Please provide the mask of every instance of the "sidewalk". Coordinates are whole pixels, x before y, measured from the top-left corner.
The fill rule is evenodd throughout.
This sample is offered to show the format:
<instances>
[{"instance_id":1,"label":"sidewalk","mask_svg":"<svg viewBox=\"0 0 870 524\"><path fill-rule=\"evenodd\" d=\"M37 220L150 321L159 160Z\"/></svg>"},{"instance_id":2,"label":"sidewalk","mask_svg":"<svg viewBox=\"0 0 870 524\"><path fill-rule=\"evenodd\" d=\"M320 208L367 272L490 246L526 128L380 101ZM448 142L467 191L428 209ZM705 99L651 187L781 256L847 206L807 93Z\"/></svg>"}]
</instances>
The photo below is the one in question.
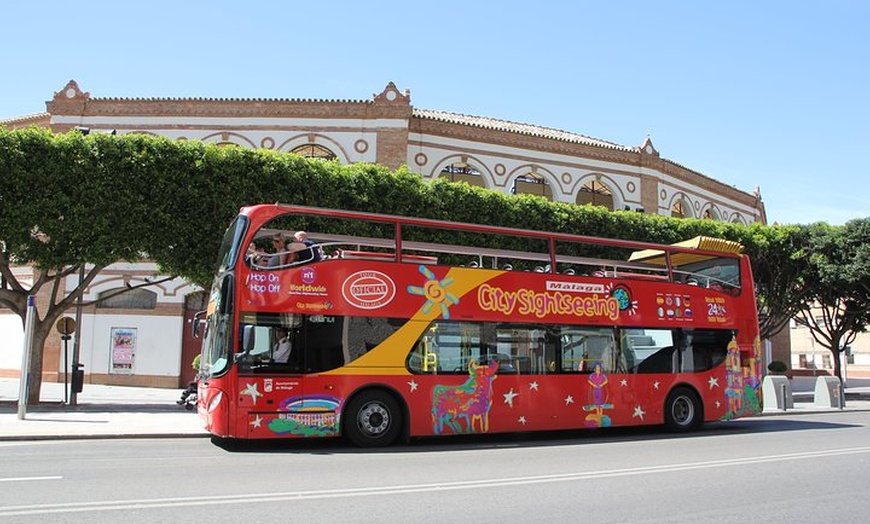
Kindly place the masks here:
<instances>
[{"instance_id":1,"label":"sidewalk","mask_svg":"<svg viewBox=\"0 0 870 524\"><path fill-rule=\"evenodd\" d=\"M207 437L208 433L202 428L197 414L176 404L182 389L169 389L111 386L85 384L82 392L77 397L77 406L64 405L63 383L42 383L41 404L27 407L24 419L20 420L17 415L17 403L19 383L17 379L0 378L0 441L18 440L81 439L104 438ZM870 411L870 387L846 387L846 405L843 410L838 408L816 407L813 402L813 389L814 379L796 378L792 382L794 406L786 411L766 410L761 416L787 415L849 411Z\"/></svg>"},{"instance_id":2,"label":"sidewalk","mask_svg":"<svg viewBox=\"0 0 870 524\"><path fill-rule=\"evenodd\" d=\"M189 411L176 404L182 389L170 389L112 386L85 384L82 393L77 395L77 406L64 405L64 388L62 383L45 382L42 386L39 405L28 406L23 420L18 418L17 404L19 384L18 379L0 378L0 440L31 440L105 438L207 437L208 433L202 427L196 411Z\"/></svg>"}]
</instances>

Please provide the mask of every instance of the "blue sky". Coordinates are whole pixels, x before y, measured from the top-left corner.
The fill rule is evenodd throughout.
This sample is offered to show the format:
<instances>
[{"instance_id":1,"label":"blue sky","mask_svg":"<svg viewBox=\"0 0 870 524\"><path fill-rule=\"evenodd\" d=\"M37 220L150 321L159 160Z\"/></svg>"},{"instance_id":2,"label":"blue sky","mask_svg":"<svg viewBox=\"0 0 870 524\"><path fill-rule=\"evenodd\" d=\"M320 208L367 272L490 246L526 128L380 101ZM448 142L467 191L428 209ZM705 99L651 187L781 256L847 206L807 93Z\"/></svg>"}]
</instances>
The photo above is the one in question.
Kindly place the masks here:
<instances>
[{"instance_id":1,"label":"blue sky","mask_svg":"<svg viewBox=\"0 0 870 524\"><path fill-rule=\"evenodd\" d=\"M733 0L726 2L668 1L453 1L428 2L152 0L146 2L106 1L57 2L31 0L4 4L1 24L6 44L0 63L5 78L0 99L0 119L42 112L48 99L72 78L95 97L194 97L368 99L392 80L401 90L410 89L413 106L489 117L561 129L630 146L640 145L648 134L663 157L745 191L760 187L770 223L842 222L870 216L870 161L866 160L870 136L870 2L838 0L815 2Z\"/></svg>"}]
</instances>

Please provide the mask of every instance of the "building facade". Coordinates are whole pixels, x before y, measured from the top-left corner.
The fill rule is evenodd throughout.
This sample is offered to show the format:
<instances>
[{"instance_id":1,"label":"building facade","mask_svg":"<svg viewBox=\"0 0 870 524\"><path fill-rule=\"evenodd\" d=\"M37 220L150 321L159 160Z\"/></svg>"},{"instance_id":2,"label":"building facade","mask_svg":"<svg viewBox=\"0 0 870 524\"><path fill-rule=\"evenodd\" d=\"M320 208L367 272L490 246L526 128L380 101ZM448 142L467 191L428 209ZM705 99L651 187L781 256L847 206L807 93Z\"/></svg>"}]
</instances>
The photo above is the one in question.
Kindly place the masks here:
<instances>
[{"instance_id":1,"label":"building facade","mask_svg":"<svg viewBox=\"0 0 870 524\"><path fill-rule=\"evenodd\" d=\"M405 165L428 181L443 177L506 193L530 193L563 203L602 205L612 210L627 210L669 216L712 219L743 224L767 221L760 191L745 192L662 157L648 137L637 146L625 146L571 132L495 119L412 107L409 90L401 91L392 83L368 100L152 98L94 98L71 80L46 103L47 112L0 121L0 126L13 128L37 125L62 133L77 128L91 132L144 133L172 138L269 149L337 160L342 163L372 162L395 168ZM159 288L108 308L92 306L83 314L80 352L88 382L175 387L186 383L193 342L185 339L192 312L202 305L202 291L176 279ZM120 282L145 278L154 273L154 266L116 264L90 287L87 298L94 299ZM10 336L0 349L0 375L16 375L21 349L20 337ZM59 335L46 345L46 378L61 378L65 366ZM20 330L20 320L0 313L0 330ZM773 358L788 361L787 350L779 357L775 346ZM118 346L130 341L133 351Z\"/></svg>"}]
</instances>

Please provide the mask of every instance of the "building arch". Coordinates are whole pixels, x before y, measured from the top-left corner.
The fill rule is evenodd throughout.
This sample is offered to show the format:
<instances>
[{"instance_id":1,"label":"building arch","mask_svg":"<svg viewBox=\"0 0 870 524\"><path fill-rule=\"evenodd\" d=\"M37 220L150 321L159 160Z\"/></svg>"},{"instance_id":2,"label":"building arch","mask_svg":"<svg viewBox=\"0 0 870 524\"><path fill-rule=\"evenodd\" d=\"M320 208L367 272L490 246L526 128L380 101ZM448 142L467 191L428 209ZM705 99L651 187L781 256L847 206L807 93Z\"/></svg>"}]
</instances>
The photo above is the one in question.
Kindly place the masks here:
<instances>
[{"instance_id":1,"label":"building arch","mask_svg":"<svg viewBox=\"0 0 870 524\"><path fill-rule=\"evenodd\" d=\"M342 146L334 140L324 135L316 133L305 133L290 138L285 141L276 147L276 150L284 152L292 152L308 146L318 146L331 152L336 160L343 164L347 164L351 163L350 157Z\"/></svg>"},{"instance_id":2,"label":"building arch","mask_svg":"<svg viewBox=\"0 0 870 524\"><path fill-rule=\"evenodd\" d=\"M722 220L722 213L714 203L708 203L703 206L700 214L700 218L705 219L720 221Z\"/></svg>"},{"instance_id":3,"label":"building arch","mask_svg":"<svg viewBox=\"0 0 870 524\"><path fill-rule=\"evenodd\" d=\"M453 155L442 158L427 177L431 179L446 178L452 181L463 181L475 186L491 189L496 185L492 174L486 166L476 158L465 155Z\"/></svg>"},{"instance_id":4,"label":"building arch","mask_svg":"<svg viewBox=\"0 0 870 524\"><path fill-rule=\"evenodd\" d=\"M144 288L129 289L123 286L104 290L98 294L96 306L99 309L156 309L158 294L154 291Z\"/></svg>"},{"instance_id":5,"label":"building arch","mask_svg":"<svg viewBox=\"0 0 870 524\"><path fill-rule=\"evenodd\" d=\"M585 205L602 206L610 210L620 209L625 199L620 187L609 178L599 173L594 173L583 177L580 181L579 188L576 193L575 202L578 205Z\"/></svg>"},{"instance_id":6,"label":"building arch","mask_svg":"<svg viewBox=\"0 0 870 524\"><path fill-rule=\"evenodd\" d=\"M256 148L257 146L249 139L240 134L231 132L220 132L208 135L200 139L201 142L219 145L236 145L248 148Z\"/></svg>"},{"instance_id":7,"label":"building arch","mask_svg":"<svg viewBox=\"0 0 870 524\"><path fill-rule=\"evenodd\" d=\"M694 218L692 204L688 197L680 191L673 196L668 207L669 212L669 216L677 218Z\"/></svg>"},{"instance_id":8,"label":"building arch","mask_svg":"<svg viewBox=\"0 0 870 524\"><path fill-rule=\"evenodd\" d=\"M529 194L542 197L554 202L555 200L553 188L560 188L557 179L547 170L535 165L526 165L515 169L509 174L508 179L510 181L509 188L511 194Z\"/></svg>"},{"instance_id":9,"label":"building arch","mask_svg":"<svg viewBox=\"0 0 870 524\"><path fill-rule=\"evenodd\" d=\"M309 144L311 143L298 146L291 150L289 152L308 158L313 158L327 160L334 160L338 158L333 151L319 144Z\"/></svg>"},{"instance_id":10,"label":"building arch","mask_svg":"<svg viewBox=\"0 0 870 524\"><path fill-rule=\"evenodd\" d=\"M742 215L741 213L737 212L736 212L732 214L730 222L733 223L745 226L747 225L747 221L746 220Z\"/></svg>"},{"instance_id":11,"label":"building arch","mask_svg":"<svg viewBox=\"0 0 870 524\"><path fill-rule=\"evenodd\" d=\"M152 284L148 275L136 274L128 274L124 275L108 275L99 277L87 288L84 299L89 300L97 300L102 295L107 294L111 291L136 286L141 286L145 284L150 284L138 289L146 289L151 290L156 294L158 302L165 302L167 297L175 296L175 292L170 292L170 286L174 286L176 281L185 282L180 279L174 279L170 281ZM184 283L181 289L187 288L194 289L201 289L194 284Z\"/></svg>"}]
</instances>

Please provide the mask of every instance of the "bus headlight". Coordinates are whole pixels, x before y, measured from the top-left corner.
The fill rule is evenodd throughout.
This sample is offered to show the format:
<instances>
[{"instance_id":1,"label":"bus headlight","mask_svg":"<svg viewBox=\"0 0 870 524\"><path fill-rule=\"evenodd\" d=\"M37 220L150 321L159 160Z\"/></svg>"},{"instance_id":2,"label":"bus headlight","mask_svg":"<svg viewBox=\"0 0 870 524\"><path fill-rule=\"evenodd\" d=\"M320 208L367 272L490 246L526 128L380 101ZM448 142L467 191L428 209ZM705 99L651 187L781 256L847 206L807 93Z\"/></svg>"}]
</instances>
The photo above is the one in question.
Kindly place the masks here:
<instances>
[{"instance_id":1,"label":"bus headlight","mask_svg":"<svg viewBox=\"0 0 870 524\"><path fill-rule=\"evenodd\" d=\"M212 413L219 405L223 398L223 391L218 391L212 398L209 403L207 408L207 412Z\"/></svg>"}]
</instances>

